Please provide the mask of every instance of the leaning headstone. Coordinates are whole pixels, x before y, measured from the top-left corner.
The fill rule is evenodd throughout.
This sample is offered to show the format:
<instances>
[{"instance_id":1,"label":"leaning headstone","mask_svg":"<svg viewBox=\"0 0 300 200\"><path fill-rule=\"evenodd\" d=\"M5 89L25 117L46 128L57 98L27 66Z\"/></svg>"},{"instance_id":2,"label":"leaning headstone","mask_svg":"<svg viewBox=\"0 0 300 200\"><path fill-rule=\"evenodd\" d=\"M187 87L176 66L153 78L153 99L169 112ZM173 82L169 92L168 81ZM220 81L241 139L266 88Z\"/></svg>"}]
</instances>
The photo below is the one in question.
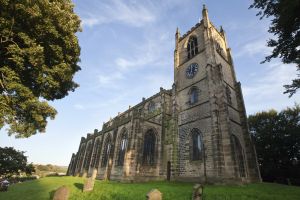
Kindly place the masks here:
<instances>
[{"instance_id":1,"label":"leaning headstone","mask_svg":"<svg viewBox=\"0 0 300 200\"><path fill-rule=\"evenodd\" d=\"M53 197L53 200L68 200L69 196L69 189L65 186L61 186L61 187L57 189Z\"/></svg>"},{"instance_id":2,"label":"leaning headstone","mask_svg":"<svg viewBox=\"0 0 300 200\"><path fill-rule=\"evenodd\" d=\"M84 182L83 192L85 192L92 191L94 186L94 180L91 176L90 178L86 179L85 184Z\"/></svg>"},{"instance_id":3,"label":"leaning headstone","mask_svg":"<svg viewBox=\"0 0 300 200\"><path fill-rule=\"evenodd\" d=\"M149 192L148 193L146 196L146 199L149 200L162 200L162 194L159 190L155 189L153 189Z\"/></svg>"},{"instance_id":4,"label":"leaning headstone","mask_svg":"<svg viewBox=\"0 0 300 200\"><path fill-rule=\"evenodd\" d=\"M196 184L195 186L194 184L193 191L193 198L191 199L196 200L203 200L203 186L200 184Z\"/></svg>"}]
</instances>

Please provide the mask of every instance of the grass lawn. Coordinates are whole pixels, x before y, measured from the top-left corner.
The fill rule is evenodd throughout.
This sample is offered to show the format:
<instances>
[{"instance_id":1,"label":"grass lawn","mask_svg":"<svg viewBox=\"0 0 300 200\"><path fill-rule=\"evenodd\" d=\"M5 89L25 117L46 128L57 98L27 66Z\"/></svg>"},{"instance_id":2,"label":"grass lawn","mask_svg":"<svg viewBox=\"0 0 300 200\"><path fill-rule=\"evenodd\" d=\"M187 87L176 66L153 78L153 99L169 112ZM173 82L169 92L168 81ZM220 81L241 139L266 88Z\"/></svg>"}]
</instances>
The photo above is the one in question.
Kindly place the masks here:
<instances>
[{"instance_id":1,"label":"grass lawn","mask_svg":"<svg viewBox=\"0 0 300 200\"><path fill-rule=\"evenodd\" d=\"M36 180L30 181L14 185L10 187L8 192L0 192L0 200L48 200L52 198L55 190L61 185L65 185L69 187L71 191L70 199L73 200L146 200L145 196L147 192L154 188L159 189L163 194L163 200L190 200L192 195L192 190L193 184L189 183L165 182L153 182L136 184L129 184L104 181L96 181L94 189L92 192L82 193L83 179L76 177L49 177ZM261 200L300 200L300 187L289 186L267 183L261 183L259 184L252 184L241 186L206 186L204 190L205 200L252 200L256 199Z\"/></svg>"}]
</instances>

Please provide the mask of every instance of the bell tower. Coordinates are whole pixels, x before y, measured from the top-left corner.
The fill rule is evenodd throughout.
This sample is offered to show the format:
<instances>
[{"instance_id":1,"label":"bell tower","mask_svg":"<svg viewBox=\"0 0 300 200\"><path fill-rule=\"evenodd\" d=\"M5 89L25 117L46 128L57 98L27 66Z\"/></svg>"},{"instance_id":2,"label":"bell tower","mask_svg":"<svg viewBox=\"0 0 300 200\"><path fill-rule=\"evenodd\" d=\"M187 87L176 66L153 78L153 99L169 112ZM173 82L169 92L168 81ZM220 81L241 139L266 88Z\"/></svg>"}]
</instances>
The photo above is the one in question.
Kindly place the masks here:
<instances>
[{"instance_id":1,"label":"bell tower","mask_svg":"<svg viewBox=\"0 0 300 200\"><path fill-rule=\"evenodd\" d=\"M178 162L177 160L178 179L199 180L214 182L220 180L256 181L260 180L260 176L257 162L255 149L252 143L248 130L246 113L240 84L236 79L230 49L227 44L225 32L222 27L218 30L210 21L208 15L208 10L203 5L202 16L202 20L193 27L186 33L181 36L178 27L175 36L174 67L174 82L176 114L177 118L178 144Z\"/></svg>"}]
</instances>

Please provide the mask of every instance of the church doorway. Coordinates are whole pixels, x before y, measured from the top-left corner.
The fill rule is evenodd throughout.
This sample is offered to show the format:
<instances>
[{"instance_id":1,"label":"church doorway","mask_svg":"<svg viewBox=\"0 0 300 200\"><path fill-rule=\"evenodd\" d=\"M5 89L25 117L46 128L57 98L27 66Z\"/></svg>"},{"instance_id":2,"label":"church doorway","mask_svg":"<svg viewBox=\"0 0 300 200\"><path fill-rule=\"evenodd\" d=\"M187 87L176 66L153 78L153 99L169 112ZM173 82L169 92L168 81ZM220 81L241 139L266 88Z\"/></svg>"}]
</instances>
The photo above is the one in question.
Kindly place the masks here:
<instances>
[{"instance_id":1,"label":"church doorway","mask_svg":"<svg viewBox=\"0 0 300 200\"><path fill-rule=\"evenodd\" d=\"M170 181L171 175L171 163L169 160L167 163L167 180Z\"/></svg>"}]
</instances>

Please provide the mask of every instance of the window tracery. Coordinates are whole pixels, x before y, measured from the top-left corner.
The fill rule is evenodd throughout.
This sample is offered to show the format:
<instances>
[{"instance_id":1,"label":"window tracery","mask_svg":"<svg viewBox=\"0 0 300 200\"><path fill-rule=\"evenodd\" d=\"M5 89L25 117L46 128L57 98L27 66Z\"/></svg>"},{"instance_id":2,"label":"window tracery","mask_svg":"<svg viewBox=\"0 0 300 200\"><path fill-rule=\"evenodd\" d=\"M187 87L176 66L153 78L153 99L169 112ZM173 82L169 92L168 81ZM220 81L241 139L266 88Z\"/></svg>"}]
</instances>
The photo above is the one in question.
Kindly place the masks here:
<instances>
[{"instance_id":1,"label":"window tracery","mask_svg":"<svg viewBox=\"0 0 300 200\"><path fill-rule=\"evenodd\" d=\"M154 165L155 157L155 144L156 138L153 130L151 129L147 131L144 137L144 141L143 156L143 164L146 165Z\"/></svg>"},{"instance_id":2,"label":"window tracery","mask_svg":"<svg viewBox=\"0 0 300 200\"><path fill-rule=\"evenodd\" d=\"M117 165L119 166L123 166L124 162L125 154L127 147L128 140L127 133L124 131L121 136L120 139L119 149L118 156Z\"/></svg>"},{"instance_id":3,"label":"window tracery","mask_svg":"<svg viewBox=\"0 0 300 200\"><path fill-rule=\"evenodd\" d=\"M199 130L197 129L192 129L191 136L191 147L192 151L191 152L192 156L191 154L191 158L194 162L196 160L200 160L202 157L203 146L202 137Z\"/></svg>"},{"instance_id":4,"label":"window tracery","mask_svg":"<svg viewBox=\"0 0 300 200\"><path fill-rule=\"evenodd\" d=\"M198 45L197 38L194 36L192 36L191 38L190 36L187 47L188 59L189 59L196 55L197 53L198 55Z\"/></svg>"},{"instance_id":5,"label":"window tracery","mask_svg":"<svg viewBox=\"0 0 300 200\"><path fill-rule=\"evenodd\" d=\"M108 136L105 141L105 144L102 155L102 160L101 167L105 167L107 165L110 155L112 146L111 142L111 138L112 137Z\"/></svg>"},{"instance_id":6,"label":"window tracery","mask_svg":"<svg viewBox=\"0 0 300 200\"><path fill-rule=\"evenodd\" d=\"M149 112L153 112L155 109L155 103L152 101L150 101L148 105L148 110Z\"/></svg>"}]
</instances>

